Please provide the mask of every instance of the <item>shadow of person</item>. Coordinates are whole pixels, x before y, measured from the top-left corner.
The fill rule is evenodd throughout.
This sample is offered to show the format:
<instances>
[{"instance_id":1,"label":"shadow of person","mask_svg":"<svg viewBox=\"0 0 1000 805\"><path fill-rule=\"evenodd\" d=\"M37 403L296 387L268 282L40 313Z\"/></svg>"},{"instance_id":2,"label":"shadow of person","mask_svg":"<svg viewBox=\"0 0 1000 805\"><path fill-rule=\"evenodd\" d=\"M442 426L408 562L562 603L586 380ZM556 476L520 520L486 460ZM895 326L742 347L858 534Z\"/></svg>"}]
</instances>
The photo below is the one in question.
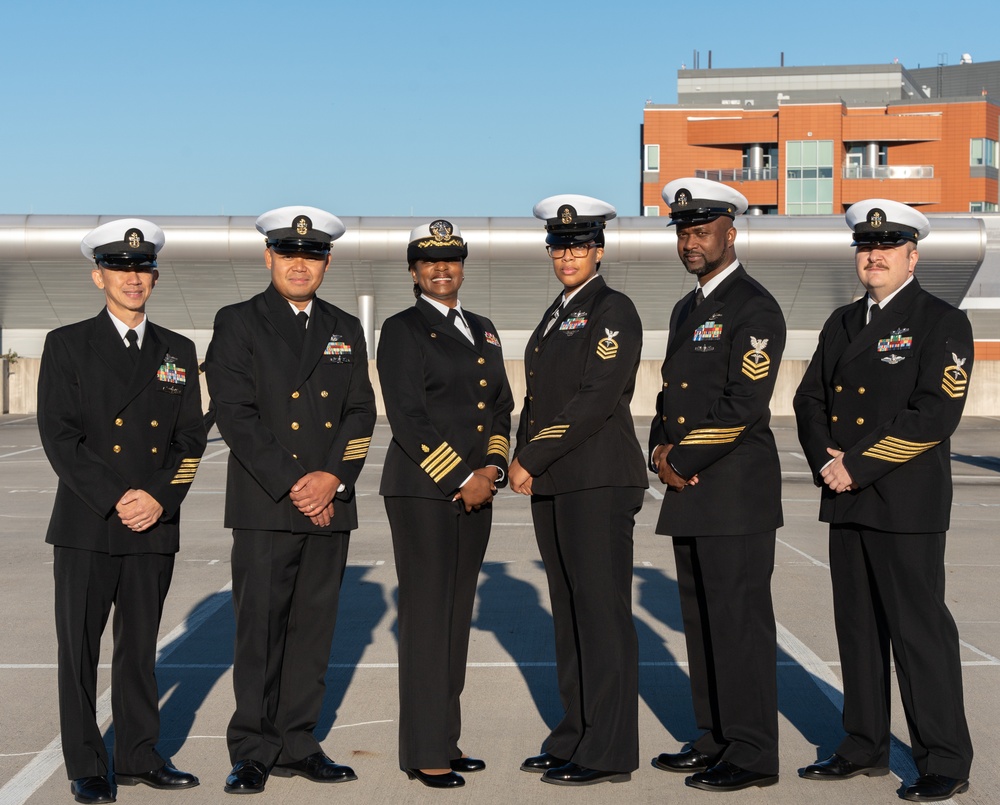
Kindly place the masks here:
<instances>
[{"instance_id":1,"label":"shadow of person","mask_svg":"<svg viewBox=\"0 0 1000 805\"><path fill-rule=\"evenodd\" d=\"M697 733L691 705L690 680L685 670L667 646L667 641L635 612L633 617L638 638L639 652L639 695L670 735L680 742ZM676 582L659 569L650 567L636 567L632 572L638 583L637 605L673 631L682 634L682 630Z\"/></svg>"},{"instance_id":2,"label":"shadow of person","mask_svg":"<svg viewBox=\"0 0 1000 805\"><path fill-rule=\"evenodd\" d=\"M156 673L160 702L160 737L156 749L167 759L179 752L191 734L195 716L222 675L231 667L235 629L231 592L227 590L208 595L195 605L183 621L181 629L175 638L161 648L157 658ZM105 733L105 742L110 748L114 740L114 722Z\"/></svg>"},{"instance_id":3,"label":"shadow of person","mask_svg":"<svg viewBox=\"0 0 1000 805\"><path fill-rule=\"evenodd\" d=\"M318 741L325 740L333 726L347 690L367 648L373 642L376 629L388 610L387 595L383 585L366 579L373 568L365 566L347 566L341 588L336 628L332 646L330 662L326 676L326 693L315 732Z\"/></svg>"},{"instance_id":4,"label":"shadow of person","mask_svg":"<svg viewBox=\"0 0 1000 805\"><path fill-rule=\"evenodd\" d=\"M483 563L478 594L478 606L473 625L481 631L493 633L497 641L516 664L525 681L539 714L549 729L553 729L564 715L559 695L555 670L554 629L551 615L541 604L540 592L533 584L510 576L507 563L487 561ZM539 561L535 565L541 570L543 564Z\"/></svg>"}]
</instances>

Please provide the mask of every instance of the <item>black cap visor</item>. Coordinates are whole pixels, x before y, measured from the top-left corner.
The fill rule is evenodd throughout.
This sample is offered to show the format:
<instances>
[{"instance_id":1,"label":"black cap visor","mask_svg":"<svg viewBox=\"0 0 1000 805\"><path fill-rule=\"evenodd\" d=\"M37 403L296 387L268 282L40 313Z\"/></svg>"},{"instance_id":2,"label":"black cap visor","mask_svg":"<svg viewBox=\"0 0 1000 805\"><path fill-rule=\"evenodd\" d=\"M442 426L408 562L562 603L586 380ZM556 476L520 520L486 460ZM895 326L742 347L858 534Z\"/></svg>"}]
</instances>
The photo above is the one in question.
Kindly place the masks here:
<instances>
[{"instance_id":1,"label":"black cap visor","mask_svg":"<svg viewBox=\"0 0 1000 805\"><path fill-rule=\"evenodd\" d=\"M918 239L916 230L903 227L890 230L881 229L877 231L869 229L865 226L860 225L855 231L852 246L859 246L863 245L893 247L899 246L909 242L916 244Z\"/></svg>"}]
</instances>

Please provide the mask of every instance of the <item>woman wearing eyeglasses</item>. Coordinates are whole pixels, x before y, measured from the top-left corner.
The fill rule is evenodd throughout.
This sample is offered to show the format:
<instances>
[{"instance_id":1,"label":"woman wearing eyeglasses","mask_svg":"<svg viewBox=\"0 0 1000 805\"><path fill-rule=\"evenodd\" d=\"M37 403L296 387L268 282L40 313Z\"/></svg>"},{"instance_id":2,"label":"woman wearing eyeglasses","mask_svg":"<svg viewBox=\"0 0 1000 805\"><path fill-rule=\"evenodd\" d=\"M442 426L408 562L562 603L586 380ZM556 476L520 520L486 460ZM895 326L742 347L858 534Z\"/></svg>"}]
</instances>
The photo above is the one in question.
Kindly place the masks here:
<instances>
[{"instance_id":1,"label":"woman wearing eyeglasses","mask_svg":"<svg viewBox=\"0 0 1000 805\"><path fill-rule=\"evenodd\" d=\"M458 299L468 250L458 227L441 219L414 228L406 253L417 301L415 305L387 319L382 326L377 352L377 367L392 438L385 460L380 488L390 524L398 582L399 699L399 759L402 770L431 788L452 788L465 785L461 773L484 770L484 761L465 756L459 746L461 727L460 695L464 686L471 621L479 573L490 534L493 496L506 482L511 412L514 405L504 367L501 345L492 322L463 309Z\"/></svg>"},{"instance_id":2,"label":"woman wearing eyeglasses","mask_svg":"<svg viewBox=\"0 0 1000 805\"><path fill-rule=\"evenodd\" d=\"M598 272L604 252L604 228L617 213L611 204L582 195L557 195L538 202L533 215L546 221L547 245L554 272L564 289L530 337L525 352L526 394L518 429L515 459L508 470L513 491L530 496L535 535L546 570L555 631L557 673L564 716L541 746L541 754L525 759L521 770L542 773L542 781L565 786L627 781L638 766L638 649L631 608L634 519L642 504L647 478L644 456L636 437L629 408L641 352L642 324L630 298L608 286Z\"/></svg>"}]
</instances>

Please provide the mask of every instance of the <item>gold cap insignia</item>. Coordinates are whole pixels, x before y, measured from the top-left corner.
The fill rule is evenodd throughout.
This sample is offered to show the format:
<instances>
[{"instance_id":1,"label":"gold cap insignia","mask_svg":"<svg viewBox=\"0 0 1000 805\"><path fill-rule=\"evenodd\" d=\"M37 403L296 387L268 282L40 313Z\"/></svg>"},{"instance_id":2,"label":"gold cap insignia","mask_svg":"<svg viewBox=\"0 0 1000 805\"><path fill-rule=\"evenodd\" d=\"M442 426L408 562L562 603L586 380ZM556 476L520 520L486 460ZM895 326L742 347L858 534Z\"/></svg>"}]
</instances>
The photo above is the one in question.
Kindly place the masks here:
<instances>
[{"instance_id":1,"label":"gold cap insignia","mask_svg":"<svg viewBox=\"0 0 1000 805\"><path fill-rule=\"evenodd\" d=\"M873 208L868 215L868 224L874 229L878 229L882 227L885 222L885 215L883 211L877 208Z\"/></svg>"},{"instance_id":2,"label":"gold cap insignia","mask_svg":"<svg viewBox=\"0 0 1000 805\"><path fill-rule=\"evenodd\" d=\"M298 235L303 236L309 233L311 226L311 220L306 216L300 216L295 223L295 230Z\"/></svg>"},{"instance_id":3,"label":"gold cap insignia","mask_svg":"<svg viewBox=\"0 0 1000 805\"><path fill-rule=\"evenodd\" d=\"M674 201L678 204L688 204L691 199L690 193L686 188L681 188L676 192Z\"/></svg>"},{"instance_id":4,"label":"gold cap insignia","mask_svg":"<svg viewBox=\"0 0 1000 805\"><path fill-rule=\"evenodd\" d=\"M429 225L430 232L436 241L444 241L451 237L453 230L453 226L447 220L436 220Z\"/></svg>"},{"instance_id":5,"label":"gold cap insignia","mask_svg":"<svg viewBox=\"0 0 1000 805\"><path fill-rule=\"evenodd\" d=\"M574 207L570 205L565 205L559 208L559 216L561 223L565 225L573 223L576 215L576 211Z\"/></svg>"},{"instance_id":6,"label":"gold cap insignia","mask_svg":"<svg viewBox=\"0 0 1000 805\"><path fill-rule=\"evenodd\" d=\"M127 232L126 237L129 247L135 249L139 247L143 240L142 233L137 229L132 229Z\"/></svg>"}]
</instances>

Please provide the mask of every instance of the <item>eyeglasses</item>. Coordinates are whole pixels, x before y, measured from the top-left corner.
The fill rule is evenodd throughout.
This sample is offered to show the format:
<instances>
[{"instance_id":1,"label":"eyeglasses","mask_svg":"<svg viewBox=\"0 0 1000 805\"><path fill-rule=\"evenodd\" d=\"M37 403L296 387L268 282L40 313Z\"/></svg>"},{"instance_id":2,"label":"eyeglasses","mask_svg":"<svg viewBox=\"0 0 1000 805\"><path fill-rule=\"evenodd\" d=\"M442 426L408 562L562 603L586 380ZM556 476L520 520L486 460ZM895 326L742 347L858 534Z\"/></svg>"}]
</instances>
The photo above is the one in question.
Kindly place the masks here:
<instances>
[{"instance_id":1,"label":"eyeglasses","mask_svg":"<svg viewBox=\"0 0 1000 805\"><path fill-rule=\"evenodd\" d=\"M558 259L564 257L568 250L574 258L580 258L585 257L592 248L596 248L598 245L592 242L582 245L576 245L568 247L548 245L546 248L547 252L551 258Z\"/></svg>"}]
</instances>

